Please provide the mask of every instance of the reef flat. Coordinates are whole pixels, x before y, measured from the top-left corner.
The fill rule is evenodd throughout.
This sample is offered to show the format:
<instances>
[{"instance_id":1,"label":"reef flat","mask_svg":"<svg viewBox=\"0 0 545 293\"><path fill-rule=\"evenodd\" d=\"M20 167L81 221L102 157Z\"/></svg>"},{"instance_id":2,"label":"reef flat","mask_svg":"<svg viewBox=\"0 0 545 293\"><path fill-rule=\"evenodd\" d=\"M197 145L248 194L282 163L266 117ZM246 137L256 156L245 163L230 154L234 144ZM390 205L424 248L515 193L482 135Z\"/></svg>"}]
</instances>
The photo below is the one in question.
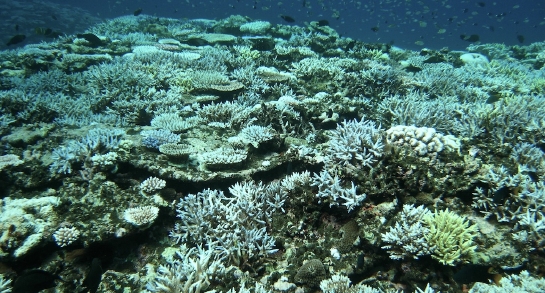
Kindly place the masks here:
<instances>
[{"instance_id":1,"label":"reef flat","mask_svg":"<svg viewBox=\"0 0 545 293\"><path fill-rule=\"evenodd\" d=\"M237 15L220 20L195 19L183 20L140 15L115 18L89 28L86 32L0 52L0 263L0 292L9 292L26 269L38 269L61 278L49 292L78 292L99 286L98 292L325 292L538 292L545 284L545 189L545 43L516 46L472 43L465 51L431 50L409 51L386 44L370 44L347 38L321 22L311 22L304 26L275 25Z\"/></svg>"}]
</instances>

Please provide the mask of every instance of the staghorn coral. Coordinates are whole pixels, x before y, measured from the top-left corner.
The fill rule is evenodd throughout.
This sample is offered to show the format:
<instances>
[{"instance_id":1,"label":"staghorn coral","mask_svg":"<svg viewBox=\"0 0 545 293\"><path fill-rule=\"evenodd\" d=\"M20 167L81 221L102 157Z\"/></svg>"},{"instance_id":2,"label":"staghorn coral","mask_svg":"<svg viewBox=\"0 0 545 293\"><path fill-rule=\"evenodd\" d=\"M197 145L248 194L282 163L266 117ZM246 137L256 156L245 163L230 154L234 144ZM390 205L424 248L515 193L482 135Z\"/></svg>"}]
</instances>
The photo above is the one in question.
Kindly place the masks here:
<instances>
[{"instance_id":1,"label":"staghorn coral","mask_svg":"<svg viewBox=\"0 0 545 293\"><path fill-rule=\"evenodd\" d=\"M9 279L5 279L3 274L0 274L0 293L8 293L12 292L11 284L11 280Z\"/></svg>"},{"instance_id":2,"label":"staghorn coral","mask_svg":"<svg viewBox=\"0 0 545 293\"><path fill-rule=\"evenodd\" d=\"M422 206L416 208L411 205L404 205L398 222L390 228L388 232L382 234L382 240L388 243L382 249L387 249L391 259L404 259L407 257L411 257L415 259L424 255L430 255L441 263L447 265L454 265L460 262L466 262L472 257L477 247L472 240L476 237L477 225L470 225L467 219L448 210L432 212Z\"/></svg>"},{"instance_id":3,"label":"staghorn coral","mask_svg":"<svg viewBox=\"0 0 545 293\"><path fill-rule=\"evenodd\" d=\"M429 228L429 232L425 233L424 236L428 244L433 249L432 257L436 259L442 264L451 265L461 262L467 262L474 254L477 247L472 240L476 237L477 226L469 223L467 219L448 210L440 211L426 215L423 218Z\"/></svg>"},{"instance_id":4,"label":"staghorn coral","mask_svg":"<svg viewBox=\"0 0 545 293\"><path fill-rule=\"evenodd\" d=\"M375 122L368 120L362 119L359 121L355 120L345 121L337 125L336 129L330 132L327 154L327 160L332 164L339 163L343 165L347 165L355 168L368 167L372 166L382 155L383 147L381 128Z\"/></svg>"},{"instance_id":5,"label":"staghorn coral","mask_svg":"<svg viewBox=\"0 0 545 293\"><path fill-rule=\"evenodd\" d=\"M261 183L246 182L242 184L237 183L229 189L234 198L226 197L222 191L208 189L196 194L190 194L183 198L177 205L177 209L179 221L169 235L177 242L204 243L215 246L225 258L226 262L237 265L244 263L251 259L256 260L278 251L274 247L274 238L267 234L265 224L271 221L271 217L274 211L281 210L287 193L276 189L274 185L265 186Z\"/></svg>"},{"instance_id":6,"label":"staghorn coral","mask_svg":"<svg viewBox=\"0 0 545 293\"><path fill-rule=\"evenodd\" d=\"M72 172L72 168L74 163L83 161L85 163L92 162L92 156L97 155L104 154L111 150L115 150L119 148L122 139L126 133L124 130L119 129L93 128L86 135L78 140L69 140L66 145L53 149L51 157L54 160L50 166L50 172L61 174L68 174ZM101 159L95 157L95 160L103 160Z\"/></svg>"},{"instance_id":7,"label":"staghorn coral","mask_svg":"<svg viewBox=\"0 0 545 293\"><path fill-rule=\"evenodd\" d=\"M420 256L431 254L432 250L429 243L425 240L424 236L428 234L430 230L426 225L424 221L424 217L431 213L430 211L423 206L415 207L412 205L404 204L402 212L401 210L399 221L396 222L395 225L390 227L388 232L381 234L382 241L389 243L381 248L388 250L391 259L402 259L409 257L416 259Z\"/></svg>"},{"instance_id":8,"label":"staghorn coral","mask_svg":"<svg viewBox=\"0 0 545 293\"><path fill-rule=\"evenodd\" d=\"M214 280L219 279L226 274L227 269L223 265L219 256L213 249L206 249L199 247L188 248L184 243L168 257L165 264L158 267L154 280L148 283L146 289L152 292L173 292L198 293L207 289Z\"/></svg>"},{"instance_id":9,"label":"staghorn coral","mask_svg":"<svg viewBox=\"0 0 545 293\"><path fill-rule=\"evenodd\" d=\"M331 206L336 206L341 204L339 199L342 199L342 204L347 208L347 212L350 212L362 203L366 198L366 194L357 194L354 182L351 182L351 187L346 188L341 185L341 180L337 175L333 176L329 171L324 169L318 174L314 174L312 178L313 180L311 186L318 186L318 192L316 196L320 198L327 198Z\"/></svg>"}]
</instances>

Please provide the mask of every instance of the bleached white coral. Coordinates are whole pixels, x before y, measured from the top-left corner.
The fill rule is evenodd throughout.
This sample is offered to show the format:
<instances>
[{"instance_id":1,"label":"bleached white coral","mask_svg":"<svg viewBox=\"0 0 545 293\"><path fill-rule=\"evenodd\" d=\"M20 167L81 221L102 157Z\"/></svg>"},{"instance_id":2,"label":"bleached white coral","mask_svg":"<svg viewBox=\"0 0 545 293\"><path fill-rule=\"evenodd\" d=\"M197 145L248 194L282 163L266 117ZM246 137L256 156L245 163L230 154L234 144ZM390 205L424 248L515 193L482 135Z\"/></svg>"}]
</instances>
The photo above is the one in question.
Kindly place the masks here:
<instances>
[{"instance_id":1,"label":"bleached white coral","mask_svg":"<svg viewBox=\"0 0 545 293\"><path fill-rule=\"evenodd\" d=\"M12 166L16 166L21 164L24 162L16 155L13 154L10 154L6 155L0 156L0 170L1 170L6 167L11 165Z\"/></svg>"},{"instance_id":2,"label":"bleached white coral","mask_svg":"<svg viewBox=\"0 0 545 293\"><path fill-rule=\"evenodd\" d=\"M146 226L152 224L157 217L159 212L159 208L152 206L144 206L140 207L129 208L124 211L123 217L125 221L136 226Z\"/></svg>"},{"instance_id":3,"label":"bleached white coral","mask_svg":"<svg viewBox=\"0 0 545 293\"><path fill-rule=\"evenodd\" d=\"M240 163L246 160L248 154L246 150L242 149L238 149L227 147L222 147L212 151L200 154L199 160L203 163L209 167L218 168L218 167L227 166Z\"/></svg>"},{"instance_id":4,"label":"bleached white coral","mask_svg":"<svg viewBox=\"0 0 545 293\"><path fill-rule=\"evenodd\" d=\"M227 293L272 293L272 291L265 288L265 285L259 282L254 282L256 283L252 286L247 288L245 282L243 281L239 289L235 291L235 288L231 288ZM281 277L278 282L279 282L283 281ZM288 291L289 289L285 290L279 290L282 291ZM284 288L286 287L282 288L280 289L286 289ZM286 284L290 284L292 283L288 283ZM276 286L275 289L277 289L278 290ZM295 284L292 285L295 286Z\"/></svg>"},{"instance_id":5,"label":"bleached white coral","mask_svg":"<svg viewBox=\"0 0 545 293\"><path fill-rule=\"evenodd\" d=\"M11 280L9 279L4 279L4 275L1 275L0 273L0 293L9 293L12 291L11 284Z\"/></svg>"},{"instance_id":6,"label":"bleached white coral","mask_svg":"<svg viewBox=\"0 0 545 293\"><path fill-rule=\"evenodd\" d=\"M169 235L178 241L190 241L214 246L230 263L238 265L254 257L266 256L277 251L275 247L275 239L267 233L266 224L271 221L273 212L281 210L287 194L281 191L280 184L265 185L251 181L249 182L237 183L230 187L229 191L232 196L226 197L222 191L207 189L197 194L189 194L180 200L177 209L179 221Z\"/></svg>"},{"instance_id":7,"label":"bleached white coral","mask_svg":"<svg viewBox=\"0 0 545 293\"><path fill-rule=\"evenodd\" d=\"M417 260L419 256L431 254L431 249L423 236L429 233L429 229L424 224L424 217L432 212L430 211L423 206L416 207L406 204L400 214L400 220L396 222L394 226L390 227L388 232L381 234L382 240L389 244L381 247L387 250L391 259L403 259L409 256Z\"/></svg>"},{"instance_id":8,"label":"bleached white coral","mask_svg":"<svg viewBox=\"0 0 545 293\"><path fill-rule=\"evenodd\" d=\"M240 134L238 135L242 140L245 144L251 144L254 148L258 148L259 144L270 140L274 138L275 130L270 127L266 127L255 125L251 125L242 129Z\"/></svg>"},{"instance_id":9,"label":"bleached white coral","mask_svg":"<svg viewBox=\"0 0 545 293\"><path fill-rule=\"evenodd\" d=\"M55 242L59 247L64 247L69 245L76 241L79 237L80 233L80 231L74 227L61 227L54 232L53 235Z\"/></svg>"},{"instance_id":10,"label":"bleached white coral","mask_svg":"<svg viewBox=\"0 0 545 293\"><path fill-rule=\"evenodd\" d=\"M309 185L311 180L311 176L309 171L306 171L302 172L295 172L289 175L282 179L280 183L282 188L283 189L289 192L294 190L298 187L301 186L305 186Z\"/></svg>"},{"instance_id":11,"label":"bleached white coral","mask_svg":"<svg viewBox=\"0 0 545 293\"><path fill-rule=\"evenodd\" d=\"M429 284L429 282L424 289L425 290L423 290L419 288L418 287L416 291L414 292L416 293L435 293L435 291ZM438 293L440 293L439 291Z\"/></svg>"},{"instance_id":12,"label":"bleached white coral","mask_svg":"<svg viewBox=\"0 0 545 293\"><path fill-rule=\"evenodd\" d=\"M163 113L151 119L151 126L162 129L165 129L174 132L179 132L184 131L196 125L199 121L198 117L192 118L184 119L177 114L173 113Z\"/></svg>"},{"instance_id":13,"label":"bleached white coral","mask_svg":"<svg viewBox=\"0 0 545 293\"><path fill-rule=\"evenodd\" d=\"M410 146L418 155L423 156L427 154L436 154L444 150L455 151L459 152L461 145L461 143L459 139L451 135L443 135L437 132L434 128L410 126L400 125L392 127L386 131L388 144L400 146Z\"/></svg>"},{"instance_id":14,"label":"bleached white coral","mask_svg":"<svg viewBox=\"0 0 545 293\"><path fill-rule=\"evenodd\" d=\"M369 120L361 119L360 121L352 120L348 121L344 121L340 124L338 124L336 129L330 132L327 154L327 159L333 162L337 162L346 165L357 167L364 167L371 166L378 158L382 156L383 146L380 126L377 126L375 122Z\"/></svg>"},{"instance_id":15,"label":"bleached white coral","mask_svg":"<svg viewBox=\"0 0 545 293\"><path fill-rule=\"evenodd\" d=\"M222 263L218 253L212 248L205 249L201 247L188 248L184 243L171 257L167 258L167 264L158 267L154 281L148 283L146 289L152 292L164 292L168 293L175 292L194 293L205 292L213 280L216 280L226 273L226 269Z\"/></svg>"},{"instance_id":16,"label":"bleached white coral","mask_svg":"<svg viewBox=\"0 0 545 293\"><path fill-rule=\"evenodd\" d=\"M267 21L252 21L254 22L249 22L242 25L239 28L241 32L246 32L254 34L262 34L266 32L271 27L271 23Z\"/></svg>"},{"instance_id":17,"label":"bleached white coral","mask_svg":"<svg viewBox=\"0 0 545 293\"><path fill-rule=\"evenodd\" d=\"M205 123L212 127L225 129L230 128L237 127L247 119L252 109L241 104L234 102L227 102L219 103L217 104L212 102L210 105L205 105L197 110L197 116Z\"/></svg>"},{"instance_id":18,"label":"bleached white coral","mask_svg":"<svg viewBox=\"0 0 545 293\"><path fill-rule=\"evenodd\" d=\"M322 280L320 283L320 288L323 293L381 293L382 291L363 284L358 284L351 286L351 282L349 278L343 275L335 274L330 279Z\"/></svg>"},{"instance_id":19,"label":"bleached white coral","mask_svg":"<svg viewBox=\"0 0 545 293\"><path fill-rule=\"evenodd\" d=\"M43 241L51 236L47 231L52 231L56 226L58 219L57 211L56 207L60 204L60 198L52 196L45 196L43 197L14 199L7 197L0 199L0 235L4 235L0 239L0 244L2 247L0 254L3 256L10 254L15 258L23 256L33 249L40 246ZM15 228L18 233L10 233L9 231Z\"/></svg>"},{"instance_id":20,"label":"bleached white coral","mask_svg":"<svg viewBox=\"0 0 545 293\"><path fill-rule=\"evenodd\" d=\"M146 193L152 193L158 190L163 189L166 185L166 181L152 176L143 181L140 185L140 189Z\"/></svg>"},{"instance_id":21,"label":"bleached white coral","mask_svg":"<svg viewBox=\"0 0 545 293\"><path fill-rule=\"evenodd\" d=\"M340 179L337 175L333 176L330 172L325 169L318 174L314 174L311 186L317 186L318 190L317 197L324 198L328 198L331 206L336 206L340 204L338 200L339 198L343 200L342 205L346 206L348 212L352 211L356 207L360 205L366 198L366 194L357 194L356 187L352 181L351 183L351 187L347 188L343 187Z\"/></svg>"},{"instance_id":22,"label":"bleached white coral","mask_svg":"<svg viewBox=\"0 0 545 293\"><path fill-rule=\"evenodd\" d=\"M528 209L526 213L522 215L518 216L519 222L518 220L518 224L524 227L528 227L531 232L537 233L541 233L541 231L545 231L545 215L540 211L532 211L532 212Z\"/></svg>"},{"instance_id":23,"label":"bleached white coral","mask_svg":"<svg viewBox=\"0 0 545 293\"><path fill-rule=\"evenodd\" d=\"M118 154L115 152L109 152L105 154L96 154L91 157L91 160L95 166L104 167L114 166L118 158Z\"/></svg>"},{"instance_id":24,"label":"bleached white coral","mask_svg":"<svg viewBox=\"0 0 545 293\"><path fill-rule=\"evenodd\" d=\"M477 282L469 291L469 293L509 293L514 292L537 293L541 293L545 287L545 279L541 278L537 278L532 276L527 271L523 271L518 275L510 275L506 277L501 278L499 282L499 286L494 284L488 284Z\"/></svg>"}]
</instances>

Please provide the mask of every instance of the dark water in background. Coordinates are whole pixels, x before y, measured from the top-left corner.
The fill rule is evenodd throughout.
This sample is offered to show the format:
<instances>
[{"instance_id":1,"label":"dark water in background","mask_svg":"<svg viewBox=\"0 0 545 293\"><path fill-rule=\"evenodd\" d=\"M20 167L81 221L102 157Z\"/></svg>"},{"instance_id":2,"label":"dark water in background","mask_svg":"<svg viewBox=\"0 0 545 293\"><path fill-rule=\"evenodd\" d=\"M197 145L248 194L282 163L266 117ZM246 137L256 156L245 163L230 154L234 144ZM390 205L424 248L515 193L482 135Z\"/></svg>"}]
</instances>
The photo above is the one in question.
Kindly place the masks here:
<instances>
[{"instance_id":1,"label":"dark water in background","mask_svg":"<svg viewBox=\"0 0 545 293\"><path fill-rule=\"evenodd\" d=\"M377 42L392 43L402 48L417 49L424 47L437 49L447 46L451 49L464 49L469 43L460 39L460 35L478 34L482 43L503 43L508 45L525 44L545 40L545 1L532 0L510 1L506 0L462 1L449 0L437 1L425 0L421 1L399 0L366 1L336 0L295 0L291 1L249 0L203 0L94 0L90 1L52 0L53 2L82 7L103 18L107 18L130 14L138 8L142 8L144 14L175 18L223 18L233 14L238 14L257 19L267 20L273 23L282 23L281 14L288 15L297 20L294 24L304 25L306 21L327 19L332 27L343 35L367 42ZM517 36L523 36L524 40L521 44ZM441 28L447 30L442 34L437 33ZM424 44L416 45L416 41L420 41ZM377 32L372 31L374 27L378 28Z\"/></svg>"}]
</instances>

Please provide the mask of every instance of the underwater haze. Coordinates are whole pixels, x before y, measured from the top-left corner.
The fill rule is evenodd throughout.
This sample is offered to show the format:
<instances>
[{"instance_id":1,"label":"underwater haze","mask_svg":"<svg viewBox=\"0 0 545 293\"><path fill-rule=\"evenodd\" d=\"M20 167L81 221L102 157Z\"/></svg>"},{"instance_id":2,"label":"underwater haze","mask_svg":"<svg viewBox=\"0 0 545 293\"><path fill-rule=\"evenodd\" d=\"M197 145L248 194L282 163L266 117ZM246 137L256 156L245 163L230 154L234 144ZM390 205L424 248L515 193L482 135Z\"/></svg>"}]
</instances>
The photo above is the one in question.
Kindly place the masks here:
<instances>
[{"instance_id":1,"label":"underwater haze","mask_svg":"<svg viewBox=\"0 0 545 293\"><path fill-rule=\"evenodd\" d=\"M406 49L418 49L424 47L438 49L445 47L458 50L466 47L469 43L461 39L461 35L479 35L482 43L503 43L507 45L526 44L543 40L543 30L545 26L545 1L507 1L473 0L469 1L441 0L425 0L421 1L389 0L358 1L340 0L294 0L290 1L246 0L204 1L177 0L167 1L99 0L95 1L52 1L86 9L98 16L105 18L131 14L141 7L142 13L154 16L177 18L224 18L234 13L274 23L285 23L279 15L288 15L295 19L295 24L303 25L307 21L328 20L331 27L338 31L341 35L367 42L389 43Z\"/></svg>"}]
</instances>

